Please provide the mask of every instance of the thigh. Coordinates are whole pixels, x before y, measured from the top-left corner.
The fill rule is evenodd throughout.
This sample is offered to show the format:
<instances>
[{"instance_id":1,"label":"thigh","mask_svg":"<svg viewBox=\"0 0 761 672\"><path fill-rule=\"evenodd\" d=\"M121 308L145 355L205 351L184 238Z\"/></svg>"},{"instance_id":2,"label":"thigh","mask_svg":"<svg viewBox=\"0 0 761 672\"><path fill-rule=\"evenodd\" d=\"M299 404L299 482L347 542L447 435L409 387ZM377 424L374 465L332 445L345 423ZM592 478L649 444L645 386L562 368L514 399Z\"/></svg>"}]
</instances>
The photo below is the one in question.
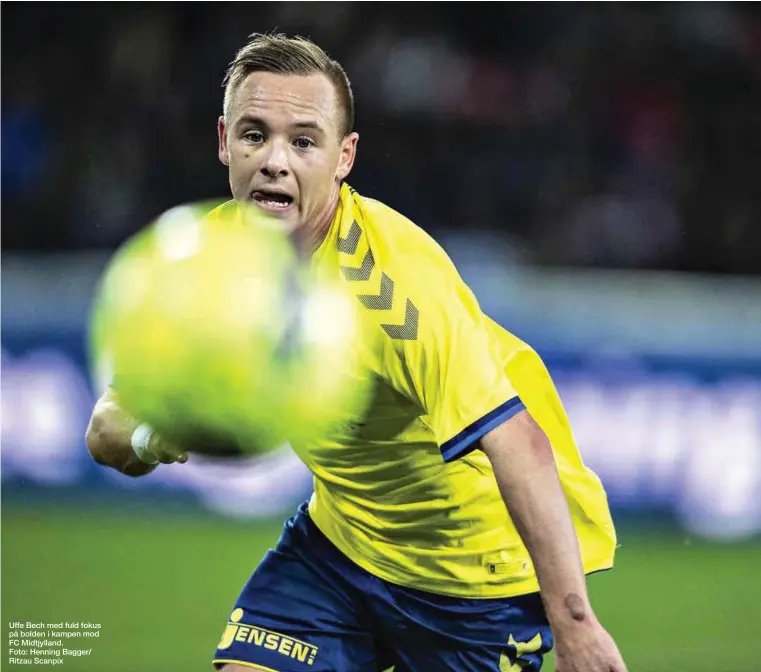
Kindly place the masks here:
<instances>
[{"instance_id":1,"label":"thigh","mask_svg":"<svg viewBox=\"0 0 761 672\"><path fill-rule=\"evenodd\" d=\"M383 597L372 602L375 626L383 638L383 656L395 663L395 672L426 672L431 670L466 672L537 672L541 669L544 656L551 650L553 641L540 596L536 594L504 599L463 599L437 595L386 584Z\"/></svg>"},{"instance_id":2,"label":"thigh","mask_svg":"<svg viewBox=\"0 0 761 672\"><path fill-rule=\"evenodd\" d=\"M297 516L286 523L283 533L275 549L269 552L244 587L227 622L213 660L218 669L225 665L257 666L279 672L350 672L375 669L375 653L368 615L363 606L360 591L363 578L343 556L333 556L334 549L324 544L325 540L301 510Z\"/></svg>"}]
</instances>

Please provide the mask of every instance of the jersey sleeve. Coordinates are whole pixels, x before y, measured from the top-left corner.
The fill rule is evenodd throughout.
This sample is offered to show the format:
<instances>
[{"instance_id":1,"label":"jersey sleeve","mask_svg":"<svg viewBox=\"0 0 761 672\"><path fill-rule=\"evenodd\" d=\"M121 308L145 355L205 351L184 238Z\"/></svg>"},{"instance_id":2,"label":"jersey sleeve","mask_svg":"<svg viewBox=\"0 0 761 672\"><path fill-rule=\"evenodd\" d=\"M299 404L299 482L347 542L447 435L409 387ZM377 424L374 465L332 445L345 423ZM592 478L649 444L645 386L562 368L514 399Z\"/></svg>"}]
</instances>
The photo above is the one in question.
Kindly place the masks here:
<instances>
[{"instance_id":1,"label":"jersey sleeve","mask_svg":"<svg viewBox=\"0 0 761 672\"><path fill-rule=\"evenodd\" d=\"M474 450L483 436L525 408L507 376L506 369L494 332L469 288L460 280L441 289L425 289L408 303L405 323L417 318L417 338L395 339L396 366L390 366L391 384L421 405L446 463L455 460Z\"/></svg>"}]
</instances>

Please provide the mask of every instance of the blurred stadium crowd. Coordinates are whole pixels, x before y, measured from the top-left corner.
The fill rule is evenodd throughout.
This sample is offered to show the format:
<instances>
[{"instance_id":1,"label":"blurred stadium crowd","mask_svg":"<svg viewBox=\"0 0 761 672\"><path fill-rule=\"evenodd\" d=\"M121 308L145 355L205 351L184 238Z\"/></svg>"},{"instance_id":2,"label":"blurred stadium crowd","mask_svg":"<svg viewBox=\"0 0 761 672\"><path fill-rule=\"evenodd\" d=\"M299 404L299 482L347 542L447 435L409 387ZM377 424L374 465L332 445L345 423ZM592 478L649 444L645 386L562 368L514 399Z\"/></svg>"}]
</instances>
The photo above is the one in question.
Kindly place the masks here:
<instances>
[{"instance_id":1,"label":"blurred stadium crowd","mask_svg":"<svg viewBox=\"0 0 761 672\"><path fill-rule=\"evenodd\" d=\"M278 30L309 35L344 64L354 85L361 139L359 160L350 182L363 193L382 199L436 235L453 229L496 241L508 259L537 264L761 274L761 179L761 12L756 6L733 3L596 4L262 2L251 3L109 3L12 3L3 8L2 182L5 250L54 250L113 247L163 209L180 202L227 195L225 170L216 160L215 122L221 107L221 81L227 64L250 32Z\"/></svg>"}]
</instances>

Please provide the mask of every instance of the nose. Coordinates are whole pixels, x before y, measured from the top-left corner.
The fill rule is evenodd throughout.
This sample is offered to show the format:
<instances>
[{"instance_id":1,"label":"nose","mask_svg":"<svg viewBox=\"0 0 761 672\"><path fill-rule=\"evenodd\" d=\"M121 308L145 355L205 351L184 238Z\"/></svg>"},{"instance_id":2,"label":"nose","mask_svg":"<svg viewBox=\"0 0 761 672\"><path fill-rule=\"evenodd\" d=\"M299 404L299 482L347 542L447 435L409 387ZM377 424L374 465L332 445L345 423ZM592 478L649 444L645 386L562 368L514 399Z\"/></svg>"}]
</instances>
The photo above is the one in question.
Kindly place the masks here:
<instances>
[{"instance_id":1,"label":"nose","mask_svg":"<svg viewBox=\"0 0 761 672\"><path fill-rule=\"evenodd\" d=\"M267 152L260 170L266 176L270 178L287 176L289 172L289 167L287 149L282 142L273 141L268 144Z\"/></svg>"}]
</instances>

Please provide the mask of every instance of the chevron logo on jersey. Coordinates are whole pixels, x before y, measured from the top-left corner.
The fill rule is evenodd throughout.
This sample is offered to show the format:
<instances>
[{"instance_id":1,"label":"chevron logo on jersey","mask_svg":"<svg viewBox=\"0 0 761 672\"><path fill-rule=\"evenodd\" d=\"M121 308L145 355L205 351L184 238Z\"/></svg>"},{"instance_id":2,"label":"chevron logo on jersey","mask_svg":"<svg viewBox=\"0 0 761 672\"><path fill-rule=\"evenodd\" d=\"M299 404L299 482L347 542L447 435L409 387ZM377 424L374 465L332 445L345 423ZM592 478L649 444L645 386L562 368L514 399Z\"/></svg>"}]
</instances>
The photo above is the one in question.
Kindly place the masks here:
<instances>
[{"instance_id":1,"label":"chevron logo on jersey","mask_svg":"<svg viewBox=\"0 0 761 672\"><path fill-rule=\"evenodd\" d=\"M377 294L358 294L357 298L366 309L377 311L390 311L394 308L395 288L395 282L385 272L381 272L379 288ZM404 322L400 324L381 323L381 326L389 337L396 340L416 340L418 336L419 310L408 297L406 300ZM369 246L358 266L341 265L340 269L343 276L348 282L363 282L369 280L375 267L375 260ZM337 247L340 252L347 255L356 256L362 234L362 230L358 222L353 220L346 237L337 237Z\"/></svg>"}]
</instances>

